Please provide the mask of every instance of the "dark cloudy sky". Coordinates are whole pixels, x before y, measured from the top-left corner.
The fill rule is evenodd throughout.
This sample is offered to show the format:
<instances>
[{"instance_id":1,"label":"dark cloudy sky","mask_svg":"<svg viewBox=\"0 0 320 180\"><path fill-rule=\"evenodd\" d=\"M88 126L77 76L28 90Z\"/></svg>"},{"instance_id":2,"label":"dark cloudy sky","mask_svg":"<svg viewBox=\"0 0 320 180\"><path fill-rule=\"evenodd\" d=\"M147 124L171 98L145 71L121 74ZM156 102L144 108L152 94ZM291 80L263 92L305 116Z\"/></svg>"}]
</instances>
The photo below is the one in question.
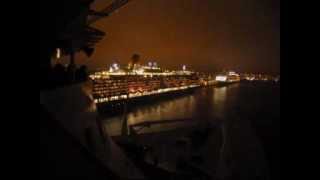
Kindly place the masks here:
<instances>
[{"instance_id":1,"label":"dark cloudy sky","mask_svg":"<svg viewBox=\"0 0 320 180\"><path fill-rule=\"evenodd\" d=\"M128 62L133 53L137 53L141 55L142 62L146 62L151 59L157 61L161 66L169 68L181 68L182 63L188 65L187 66L199 71L214 71L222 69L231 69L242 72L280 73L280 4L279 0L133 0L116 13L95 23L94 26L106 32L107 36L102 41L97 44L95 54L89 59L84 59L82 55L78 55L79 63L84 63L88 65L90 69L104 67L114 61L124 64ZM92 6L96 9L103 9L111 0L97 0Z\"/></svg>"}]
</instances>

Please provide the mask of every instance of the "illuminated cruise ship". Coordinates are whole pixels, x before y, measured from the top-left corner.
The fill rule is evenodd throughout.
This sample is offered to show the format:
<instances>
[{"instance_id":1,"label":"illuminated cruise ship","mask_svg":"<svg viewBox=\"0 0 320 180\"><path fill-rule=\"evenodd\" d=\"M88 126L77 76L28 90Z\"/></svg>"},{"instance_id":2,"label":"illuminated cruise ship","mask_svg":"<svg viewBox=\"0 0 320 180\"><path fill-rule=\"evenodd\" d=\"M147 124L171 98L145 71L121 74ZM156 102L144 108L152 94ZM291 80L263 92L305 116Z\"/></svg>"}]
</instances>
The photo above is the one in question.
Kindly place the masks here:
<instances>
[{"instance_id":1,"label":"illuminated cruise ship","mask_svg":"<svg viewBox=\"0 0 320 180\"><path fill-rule=\"evenodd\" d=\"M99 108L107 106L112 107L120 107L129 102L130 103L146 101L150 99L164 95L184 93L195 88L200 86L199 79L194 72L187 70L185 65L182 70L176 71L163 70L154 63L148 63L147 66L136 65L131 69L127 68L125 69L121 69L118 64L113 64L108 70L104 70L91 74L90 77L93 82L93 97L95 102Z\"/></svg>"}]
</instances>

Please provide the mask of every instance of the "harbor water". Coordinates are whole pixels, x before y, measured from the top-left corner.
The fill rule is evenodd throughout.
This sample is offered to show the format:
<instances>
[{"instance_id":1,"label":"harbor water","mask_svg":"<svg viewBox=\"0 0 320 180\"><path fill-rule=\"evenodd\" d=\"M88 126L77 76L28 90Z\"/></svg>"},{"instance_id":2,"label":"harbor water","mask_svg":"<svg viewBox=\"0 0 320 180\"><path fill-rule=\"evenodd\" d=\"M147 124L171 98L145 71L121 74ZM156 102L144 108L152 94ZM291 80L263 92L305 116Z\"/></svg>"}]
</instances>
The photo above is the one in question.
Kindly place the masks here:
<instances>
[{"instance_id":1,"label":"harbor water","mask_svg":"<svg viewBox=\"0 0 320 180\"><path fill-rule=\"evenodd\" d=\"M248 171L258 174L257 177L271 177L271 179L279 177L280 167L280 84L269 82L243 82L221 87L206 87L197 89L194 93L167 100L151 103L133 108L125 114L120 114L117 116L109 117L103 114L103 118L104 125L110 136L118 137L123 133L125 128L145 122L153 122L155 123L139 129L138 134L147 137L148 134L159 134L167 132L179 132L179 129L184 129L190 127L198 127L200 123L205 125L209 123L211 126L218 127L220 135L218 138L210 138L206 141L214 141L219 138L220 143L217 148L219 163L215 170L222 174L221 176L228 174L236 174L240 172L244 174ZM170 135L166 134L165 138L170 139ZM242 167L244 163L246 167Z\"/></svg>"}]
</instances>

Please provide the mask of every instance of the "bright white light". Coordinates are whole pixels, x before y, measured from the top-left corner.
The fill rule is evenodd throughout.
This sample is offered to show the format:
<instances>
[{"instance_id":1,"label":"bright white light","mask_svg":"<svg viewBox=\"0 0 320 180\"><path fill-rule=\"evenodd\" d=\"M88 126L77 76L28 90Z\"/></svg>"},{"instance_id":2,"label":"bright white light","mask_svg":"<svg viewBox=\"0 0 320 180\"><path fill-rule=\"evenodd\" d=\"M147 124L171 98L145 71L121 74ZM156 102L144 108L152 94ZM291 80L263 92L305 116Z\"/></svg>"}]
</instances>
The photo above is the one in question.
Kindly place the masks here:
<instances>
[{"instance_id":1,"label":"bright white light","mask_svg":"<svg viewBox=\"0 0 320 180\"><path fill-rule=\"evenodd\" d=\"M119 69L119 65L116 63L115 63L111 66L116 70L118 70Z\"/></svg>"},{"instance_id":2,"label":"bright white light","mask_svg":"<svg viewBox=\"0 0 320 180\"><path fill-rule=\"evenodd\" d=\"M227 80L227 76L223 75L220 75L216 76L216 81L226 82L225 81Z\"/></svg>"},{"instance_id":3,"label":"bright white light","mask_svg":"<svg viewBox=\"0 0 320 180\"><path fill-rule=\"evenodd\" d=\"M58 60L61 56L61 50L62 49L58 48L56 50L56 57Z\"/></svg>"},{"instance_id":4,"label":"bright white light","mask_svg":"<svg viewBox=\"0 0 320 180\"><path fill-rule=\"evenodd\" d=\"M184 72L186 69L186 65L182 65L184 66L182 68Z\"/></svg>"},{"instance_id":5,"label":"bright white light","mask_svg":"<svg viewBox=\"0 0 320 180\"><path fill-rule=\"evenodd\" d=\"M148 66L151 67L152 67L152 62L148 62Z\"/></svg>"},{"instance_id":6,"label":"bright white light","mask_svg":"<svg viewBox=\"0 0 320 180\"><path fill-rule=\"evenodd\" d=\"M140 75L144 73L144 69L141 68L141 69L136 70L135 72Z\"/></svg>"}]
</instances>

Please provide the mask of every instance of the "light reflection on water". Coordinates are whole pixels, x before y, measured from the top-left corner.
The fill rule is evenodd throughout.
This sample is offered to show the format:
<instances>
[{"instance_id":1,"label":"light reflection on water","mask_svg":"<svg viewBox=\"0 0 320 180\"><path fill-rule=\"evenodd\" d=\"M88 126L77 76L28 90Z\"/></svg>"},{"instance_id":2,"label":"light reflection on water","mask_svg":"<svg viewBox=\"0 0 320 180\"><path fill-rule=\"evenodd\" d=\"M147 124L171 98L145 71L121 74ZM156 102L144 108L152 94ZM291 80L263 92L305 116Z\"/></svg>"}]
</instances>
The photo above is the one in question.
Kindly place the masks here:
<instances>
[{"instance_id":1,"label":"light reflection on water","mask_svg":"<svg viewBox=\"0 0 320 180\"><path fill-rule=\"evenodd\" d=\"M194 94L165 101L146 106L142 106L127 114L128 125L131 125L147 121L172 120L185 118L197 123L203 121L218 122L219 127L222 127L222 137L223 145L219 157L220 158L218 167L219 175L222 178L228 174L236 174L240 172L247 174L255 174L259 176L268 176L268 167L272 167L271 165L267 167L268 162L274 166L278 163L278 159L268 160L267 164L265 157L266 151L271 156L276 158L278 151L273 146L265 143L278 141L278 123L280 116L280 100L279 86L267 85L245 84L234 84L226 87L208 88L198 89ZM110 135L120 135L123 120L123 116L106 119L105 124ZM172 123L168 124L159 124L143 130L142 133L155 132L173 129L189 125L189 123ZM207 149L210 156L206 156L206 159L215 158L212 154L212 149ZM261 138L274 137L272 140L266 139L261 142ZM275 168L271 170L276 173L279 171ZM214 167L209 162L208 167ZM207 141L209 145L213 141Z\"/></svg>"},{"instance_id":2,"label":"light reflection on water","mask_svg":"<svg viewBox=\"0 0 320 180\"><path fill-rule=\"evenodd\" d=\"M193 94L175 98L170 100L159 102L146 106L142 106L137 108L131 112L127 112L127 122L128 126L139 123L147 121L172 120L181 119L192 119L196 122L206 120L214 121L217 118L223 118L224 114L228 91L233 91L231 90L239 85L235 84L227 87L213 88L205 88L199 89ZM111 136L121 135L121 131L122 125L124 118L123 114L118 116L106 119L105 126ZM167 124L152 125L151 127L149 127L140 132L142 133L167 130L182 127L184 123L171 123Z\"/></svg>"},{"instance_id":3,"label":"light reflection on water","mask_svg":"<svg viewBox=\"0 0 320 180\"><path fill-rule=\"evenodd\" d=\"M214 90L213 99L213 105L215 106L213 106L215 113L216 111L216 115L218 118L222 118L224 110L226 98L226 95L227 87L223 87L219 88L215 88Z\"/></svg>"},{"instance_id":4,"label":"light reflection on water","mask_svg":"<svg viewBox=\"0 0 320 180\"><path fill-rule=\"evenodd\" d=\"M128 112L127 116L127 120L128 126L131 125L147 121L157 121L161 120L180 119L191 118L193 115L193 111L195 107L195 102L194 104L195 98L193 94L188 96L180 97L181 98L173 99L168 101L158 102L154 104L147 106L143 106L136 109L131 112ZM109 134L112 136L116 135L120 135L122 126L122 122L124 119L123 115L118 116L106 119L105 124ZM141 132L146 132L164 130L172 129L182 123L171 123L169 124L154 125L148 129Z\"/></svg>"}]
</instances>

